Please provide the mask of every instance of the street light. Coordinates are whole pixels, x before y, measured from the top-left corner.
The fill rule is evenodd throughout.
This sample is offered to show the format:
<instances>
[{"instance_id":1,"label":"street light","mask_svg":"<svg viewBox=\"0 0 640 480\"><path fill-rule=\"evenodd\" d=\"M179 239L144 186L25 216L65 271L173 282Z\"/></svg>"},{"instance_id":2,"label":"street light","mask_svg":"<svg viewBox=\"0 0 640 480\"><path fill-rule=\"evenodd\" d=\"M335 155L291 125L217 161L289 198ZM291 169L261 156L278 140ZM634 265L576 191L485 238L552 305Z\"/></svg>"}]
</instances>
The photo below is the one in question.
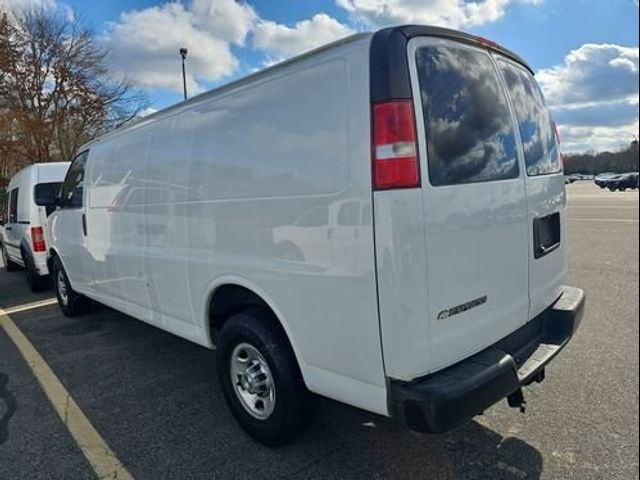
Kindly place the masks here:
<instances>
[{"instance_id":1,"label":"street light","mask_svg":"<svg viewBox=\"0 0 640 480\"><path fill-rule=\"evenodd\" d=\"M185 64L185 60L188 52L187 48L183 47L179 49L179 51L182 61L182 70L183 82L184 100L188 99L187 98L187 88L186 81Z\"/></svg>"}]
</instances>

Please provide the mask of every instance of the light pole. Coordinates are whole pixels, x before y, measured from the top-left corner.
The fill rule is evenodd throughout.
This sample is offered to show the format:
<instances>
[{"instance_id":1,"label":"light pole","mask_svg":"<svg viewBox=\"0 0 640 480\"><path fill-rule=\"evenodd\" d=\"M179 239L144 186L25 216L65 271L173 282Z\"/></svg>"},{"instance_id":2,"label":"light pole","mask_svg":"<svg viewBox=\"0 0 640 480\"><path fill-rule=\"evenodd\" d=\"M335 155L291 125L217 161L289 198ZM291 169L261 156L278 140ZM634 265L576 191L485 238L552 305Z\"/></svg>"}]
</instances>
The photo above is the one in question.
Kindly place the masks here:
<instances>
[{"instance_id":1,"label":"light pole","mask_svg":"<svg viewBox=\"0 0 640 480\"><path fill-rule=\"evenodd\" d=\"M179 51L182 61L182 72L183 82L184 100L187 100L187 86L186 81L185 64L185 60L188 52L187 48L182 47Z\"/></svg>"}]
</instances>

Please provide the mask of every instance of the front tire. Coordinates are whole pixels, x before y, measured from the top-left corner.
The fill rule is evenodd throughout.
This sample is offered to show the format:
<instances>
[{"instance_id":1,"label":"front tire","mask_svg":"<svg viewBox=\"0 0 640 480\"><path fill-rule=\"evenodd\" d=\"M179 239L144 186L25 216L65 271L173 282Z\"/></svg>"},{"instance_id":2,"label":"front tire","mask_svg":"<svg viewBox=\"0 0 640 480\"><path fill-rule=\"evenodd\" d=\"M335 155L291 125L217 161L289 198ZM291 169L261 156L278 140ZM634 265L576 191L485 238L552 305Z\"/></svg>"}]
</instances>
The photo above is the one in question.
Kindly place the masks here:
<instances>
[{"instance_id":1,"label":"front tire","mask_svg":"<svg viewBox=\"0 0 640 480\"><path fill-rule=\"evenodd\" d=\"M219 380L228 406L241 427L254 439L267 446L277 446L286 443L305 430L310 424L317 409L317 398L307 390L291 347L285 335L264 312L257 309L232 315L224 324L219 335L217 349L217 367Z\"/></svg>"},{"instance_id":2,"label":"front tire","mask_svg":"<svg viewBox=\"0 0 640 480\"><path fill-rule=\"evenodd\" d=\"M76 292L72 289L67 275L60 259L56 256L53 260L52 276L57 299L60 308L66 317L74 317L86 312L88 308L88 299L82 295Z\"/></svg>"}]
</instances>

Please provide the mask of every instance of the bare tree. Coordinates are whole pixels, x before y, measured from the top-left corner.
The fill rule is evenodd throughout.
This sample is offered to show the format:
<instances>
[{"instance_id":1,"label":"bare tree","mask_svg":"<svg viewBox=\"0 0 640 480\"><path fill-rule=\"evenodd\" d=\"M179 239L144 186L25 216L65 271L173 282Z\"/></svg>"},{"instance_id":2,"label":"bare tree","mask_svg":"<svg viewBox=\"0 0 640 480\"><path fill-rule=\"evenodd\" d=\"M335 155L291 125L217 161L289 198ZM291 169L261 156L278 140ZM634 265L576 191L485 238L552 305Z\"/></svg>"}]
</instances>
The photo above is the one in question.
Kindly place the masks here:
<instances>
[{"instance_id":1,"label":"bare tree","mask_svg":"<svg viewBox=\"0 0 640 480\"><path fill-rule=\"evenodd\" d=\"M69 160L79 147L88 140L133 118L145 105L144 96L131 88L125 80L116 78L107 61L107 52L95 39L91 31L83 25L79 19L71 19L54 10L41 9L32 11L4 13L0 19L0 158L6 165L0 169L0 176L11 173L3 170L11 170L30 163L64 159Z\"/></svg>"}]
</instances>

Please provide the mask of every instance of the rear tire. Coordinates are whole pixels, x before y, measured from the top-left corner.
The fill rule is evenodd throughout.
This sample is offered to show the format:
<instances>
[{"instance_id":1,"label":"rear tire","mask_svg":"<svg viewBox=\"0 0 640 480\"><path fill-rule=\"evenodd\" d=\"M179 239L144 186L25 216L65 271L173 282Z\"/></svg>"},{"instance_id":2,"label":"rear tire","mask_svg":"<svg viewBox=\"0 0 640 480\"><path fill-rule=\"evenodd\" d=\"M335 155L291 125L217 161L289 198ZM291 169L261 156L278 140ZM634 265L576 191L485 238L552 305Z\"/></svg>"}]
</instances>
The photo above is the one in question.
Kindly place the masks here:
<instances>
[{"instance_id":1,"label":"rear tire","mask_svg":"<svg viewBox=\"0 0 640 480\"><path fill-rule=\"evenodd\" d=\"M58 256L53 259L52 277L59 306L65 316L74 317L82 314L86 312L88 308L88 299L84 296L76 292L72 289L67 275Z\"/></svg>"},{"instance_id":2,"label":"rear tire","mask_svg":"<svg viewBox=\"0 0 640 480\"><path fill-rule=\"evenodd\" d=\"M32 292L39 292L45 289L48 285L49 277L47 276L44 277L40 276L36 269L33 261L31 257L23 251L22 253L22 257L24 265L26 282Z\"/></svg>"},{"instance_id":3,"label":"rear tire","mask_svg":"<svg viewBox=\"0 0 640 480\"><path fill-rule=\"evenodd\" d=\"M19 265L11 261L5 246L3 244L0 248L2 256L4 266L7 271L14 271L18 270L19 266Z\"/></svg>"},{"instance_id":4,"label":"rear tire","mask_svg":"<svg viewBox=\"0 0 640 480\"><path fill-rule=\"evenodd\" d=\"M317 407L317 397L307 390L292 349L285 335L262 310L251 310L233 315L224 324L218 337L217 354L217 368L219 380L228 406L241 427L254 439L267 446L277 446L286 443L305 430L313 420Z\"/></svg>"}]
</instances>

